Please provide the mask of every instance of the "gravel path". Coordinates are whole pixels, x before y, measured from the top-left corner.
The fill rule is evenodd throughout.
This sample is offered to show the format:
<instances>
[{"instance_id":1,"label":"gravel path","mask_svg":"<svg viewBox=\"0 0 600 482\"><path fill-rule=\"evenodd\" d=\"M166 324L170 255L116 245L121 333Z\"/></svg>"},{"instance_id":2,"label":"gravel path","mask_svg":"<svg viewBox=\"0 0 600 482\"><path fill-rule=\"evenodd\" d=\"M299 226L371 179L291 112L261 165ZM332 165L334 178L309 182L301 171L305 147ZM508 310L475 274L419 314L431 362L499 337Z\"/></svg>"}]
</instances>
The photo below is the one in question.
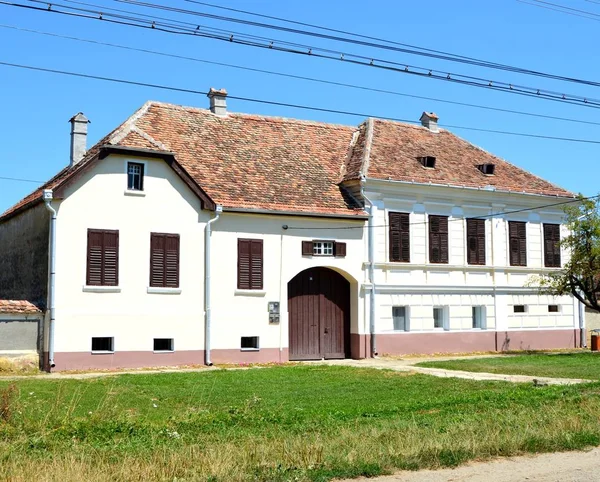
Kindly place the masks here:
<instances>
[{"instance_id":1,"label":"gravel path","mask_svg":"<svg viewBox=\"0 0 600 482\"><path fill-rule=\"evenodd\" d=\"M489 462L481 462L465 465L455 469L429 470L414 472L401 472L394 475L367 479L366 478L354 479L340 482L468 482L520 482L524 481L547 482L595 482L600 480L600 448L584 452L569 452L496 459Z\"/></svg>"}]
</instances>

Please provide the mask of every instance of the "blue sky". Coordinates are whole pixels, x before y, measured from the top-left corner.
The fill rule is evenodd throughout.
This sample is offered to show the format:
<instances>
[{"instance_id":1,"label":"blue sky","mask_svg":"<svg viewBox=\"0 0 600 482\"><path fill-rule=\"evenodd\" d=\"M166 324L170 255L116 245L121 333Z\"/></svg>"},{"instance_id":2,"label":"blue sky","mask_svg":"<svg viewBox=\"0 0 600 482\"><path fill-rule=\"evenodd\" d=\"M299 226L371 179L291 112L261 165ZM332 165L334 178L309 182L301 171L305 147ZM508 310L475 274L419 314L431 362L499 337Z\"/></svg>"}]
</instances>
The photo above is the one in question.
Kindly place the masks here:
<instances>
[{"instance_id":1,"label":"blue sky","mask_svg":"<svg viewBox=\"0 0 600 482\"><path fill-rule=\"evenodd\" d=\"M11 26L154 50L202 59L368 86L405 93L596 122L600 122L600 110L518 96L344 63L253 48L209 39L187 37L0 5L0 61L73 71L205 91L211 87L226 88L233 95L383 116L418 120L423 110L436 111L442 123L553 136L600 140L600 126L565 122L482 110L436 102L320 84L90 44L6 28ZM278 16L507 64L584 79L600 79L595 36L598 22L520 3L515 0L484 1L478 0L381 1L368 3L352 0L304 1L224 0L221 5ZM130 115L148 99L207 108L208 100L205 96L115 84L0 66L0 140L2 144L0 176L45 181L69 162L69 117L82 110L90 119L90 146ZM599 145L506 136L457 129L453 131L477 145L563 187L587 195L597 195ZM206 25L389 59L394 61L600 99L600 88L480 68L393 52L388 52L190 17L177 18ZM357 117L228 100L228 108L233 111L283 116L356 125L363 120ZM0 213L34 189L37 184L0 179ZM80 0L93 4L176 18L172 13L146 10L112 0ZM224 15L241 16L179 0L161 4ZM584 0L560 0L564 4L600 14L600 6Z\"/></svg>"}]
</instances>

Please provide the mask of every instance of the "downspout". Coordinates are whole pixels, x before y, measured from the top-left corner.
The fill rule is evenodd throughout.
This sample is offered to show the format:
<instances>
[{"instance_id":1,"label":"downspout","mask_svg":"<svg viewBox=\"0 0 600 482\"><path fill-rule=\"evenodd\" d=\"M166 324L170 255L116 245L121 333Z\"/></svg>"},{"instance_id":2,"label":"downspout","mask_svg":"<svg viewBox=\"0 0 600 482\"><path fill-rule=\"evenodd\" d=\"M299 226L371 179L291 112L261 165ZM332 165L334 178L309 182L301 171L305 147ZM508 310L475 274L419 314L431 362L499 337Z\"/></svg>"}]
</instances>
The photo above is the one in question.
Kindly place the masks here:
<instances>
[{"instance_id":1,"label":"downspout","mask_svg":"<svg viewBox=\"0 0 600 482\"><path fill-rule=\"evenodd\" d=\"M211 277L211 225L219 219L223 209L221 205L217 205L215 210L216 216L207 222L205 229L205 278L204 282L205 290L204 296L205 308L205 364L212 367L211 354Z\"/></svg>"},{"instance_id":2,"label":"downspout","mask_svg":"<svg viewBox=\"0 0 600 482\"><path fill-rule=\"evenodd\" d=\"M50 234L49 237L49 254L50 260L48 286L48 303L50 315L48 330L48 340L49 368L55 368L54 353L54 339L55 317L55 285L56 263L56 227L57 211L52 207L51 203L53 199L53 191L46 188L43 192L43 199L46 207L51 215L49 225Z\"/></svg>"},{"instance_id":3,"label":"downspout","mask_svg":"<svg viewBox=\"0 0 600 482\"><path fill-rule=\"evenodd\" d=\"M374 203L365 195L364 188L364 180L361 180L361 195L363 199L369 203L368 220L368 276L371 287L370 294L370 310L369 315L370 321L369 326L370 336L371 356L374 357L377 355L377 348L375 330L375 287L374 264L374 238L373 215Z\"/></svg>"},{"instance_id":4,"label":"downspout","mask_svg":"<svg viewBox=\"0 0 600 482\"><path fill-rule=\"evenodd\" d=\"M579 316L580 339L580 348L587 348L587 339L585 327L585 322L584 305L578 300Z\"/></svg>"}]
</instances>

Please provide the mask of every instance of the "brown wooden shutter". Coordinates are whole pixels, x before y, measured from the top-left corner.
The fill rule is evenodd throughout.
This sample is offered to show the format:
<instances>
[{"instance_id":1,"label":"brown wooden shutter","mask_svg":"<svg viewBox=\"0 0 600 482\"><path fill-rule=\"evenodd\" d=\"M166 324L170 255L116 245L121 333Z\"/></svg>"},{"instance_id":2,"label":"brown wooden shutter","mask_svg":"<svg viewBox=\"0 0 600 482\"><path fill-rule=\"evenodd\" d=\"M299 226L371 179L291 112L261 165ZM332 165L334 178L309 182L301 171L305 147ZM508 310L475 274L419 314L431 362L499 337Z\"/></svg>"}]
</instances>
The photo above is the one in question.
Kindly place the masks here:
<instances>
[{"instance_id":1,"label":"brown wooden shutter","mask_svg":"<svg viewBox=\"0 0 600 482\"><path fill-rule=\"evenodd\" d=\"M389 212L389 257L391 262L410 262L410 231L409 214L407 213Z\"/></svg>"},{"instance_id":2,"label":"brown wooden shutter","mask_svg":"<svg viewBox=\"0 0 600 482\"><path fill-rule=\"evenodd\" d=\"M165 236L151 232L150 262L150 287L165 287L165 273L164 269L165 259Z\"/></svg>"},{"instance_id":3,"label":"brown wooden shutter","mask_svg":"<svg viewBox=\"0 0 600 482\"><path fill-rule=\"evenodd\" d=\"M302 241L302 256L309 256L313 255L313 241Z\"/></svg>"},{"instance_id":4,"label":"brown wooden shutter","mask_svg":"<svg viewBox=\"0 0 600 482\"><path fill-rule=\"evenodd\" d=\"M251 240L251 274L250 279L251 289L263 290L263 240Z\"/></svg>"},{"instance_id":5,"label":"brown wooden shutter","mask_svg":"<svg viewBox=\"0 0 600 482\"><path fill-rule=\"evenodd\" d=\"M544 238L544 261L546 267L561 267L560 242L560 225L556 224L543 224Z\"/></svg>"},{"instance_id":6,"label":"brown wooden shutter","mask_svg":"<svg viewBox=\"0 0 600 482\"><path fill-rule=\"evenodd\" d=\"M179 235L166 235L165 250L165 286L169 288L179 288L179 283L180 245Z\"/></svg>"},{"instance_id":7,"label":"brown wooden shutter","mask_svg":"<svg viewBox=\"0 0 600 482\"><path fill-rule=\"evenodd\" d=\"M435 263L448 263L449 258L448 239L448 216L429 215L429 220L430 262Z\"/></svg>"},{"instance_id":8,"label":"brown wooden shutter","mask_svg":"<svg viewBox=\"0 0 600 482\"><path fill-rule=\"evenodd\" d=\"M88 229L86 284L92 286L118 286L118 259L119 235L118 231L98 230Z\"/></svg>"},{"instance_id":9,"label":"brown wooden shutter","mask_svg":"<svg viewBox=\"0 0 600 482\"><path fill-rule=\"evenodd\" d=\"M526 230L526 222L519 222L509 221L509 239L510 261L510 265L515 266L527 266L527 253Z\"/></svg>"},{"instance_id":10,"label":"brown wooden shutter","mask_svg":"<svg viewBox=\"0 0 600 482\"><path fill-rule=\"evenodd\" d=\"M335 242L334 245L334 256L337 257L345 257L346 255L346 243L344 242Z\"/></svg>"},{"instance_id":11,"label":"brown wooden shutter","mask_svg":"<svg viewBox=\"0 0 600 482\"><path fill-rule=\"evenodd\" d=\"M250 240L238 239L238 289L250 289Z\"/></svg>"},{"instance_id":12,"label":"brown wooden shutter","mask_svg":"<svg viewBox=\"0 0 600 482\"><path fill-rule=\"evenodd\" d=\"M467 258L468 264L477 265L485 265L485 220L472 218L467 220Z\"/></svg>"},{"instance_id":13,"label":"brown wooden shutter","mask_svg":"<svg viewBox=\"0 0 600 482\"><path fill-rule=\"evenodd\" d=\"M89 286L98 286L102 285L102 270L103 236L103 232L98 230L88 230L87 261L87 267L86 284Z\"/></svg>"},{"instance_id":14,"label":"brown wooden shutter","mask_svg":"<svg viewBox=\"0 0 600 482\"><path fill-rule=\"evenodd\" d=\"M119 277L118 279L119 247L119 235L118 231L104 231L104 274L103 285L108 286L118 286Z\"/></svg>"}]
</instances>

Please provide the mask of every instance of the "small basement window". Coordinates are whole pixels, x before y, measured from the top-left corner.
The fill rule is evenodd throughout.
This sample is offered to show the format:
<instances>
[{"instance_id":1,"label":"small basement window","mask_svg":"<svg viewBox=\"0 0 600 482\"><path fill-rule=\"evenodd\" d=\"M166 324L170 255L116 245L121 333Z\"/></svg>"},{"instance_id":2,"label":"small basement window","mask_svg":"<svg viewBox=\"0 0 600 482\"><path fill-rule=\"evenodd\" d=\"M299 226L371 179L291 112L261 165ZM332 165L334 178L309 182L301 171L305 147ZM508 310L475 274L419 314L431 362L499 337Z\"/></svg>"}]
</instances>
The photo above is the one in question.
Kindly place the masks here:
<instances>
[{"instance_id":1,"label":"small basement window","mask_svg":"<svg viewBox=\"0 0 600 482\"><path fill-rule=\"evenodd\" d=\"M171 338L155 338L153 347L154 346L153 350L156 352L159 352L174 351L174 340Z\"/></svg>"},{"instance_id":2,"label":"small basement window","mask_svg":"<svg viewBox=\"0 0 600 482\"><path fill-rule=\"evenodd\" d=\"M477 166L478 168L483 174L488 175L494 175L495 169L495 164L489 163L484 163L486 164L481 164Z\"/></svg>"},{"instance_id":3,"label":"small basement window","mask_svg":"<svg viewBox=\"0 0 600 482\"><path fill-rule=\"evenodd\" d=\"M548 305L548 312L555 313L560 312L559 305L554 304L552 305Z\"/></svg>"},{"instance_id":4,"label":"small basement window","mask_svg":"<svg viewBox=\"0 0 600 482\"><path fill-rule=\"evenodd\" d=\"M135 191L143 191L144 165L145 164L140 163L128 162L127 165L127 189Z\"/></svg>"},{"instance_id":5,"label":"small basement window","mask_svg":"<svg viewBox=\"0 0 600 482\"><path fill-rule=\"evenodd\" d=\"M524 305L514 305L513 308L513 312L516 313L525 313L526 311L526 306Z\"/></svg>"},{"instance_id":6,"label":"small basement window","mask_svg":"<svg viewBox=\"0 0 600 482\"><path fill-rule=\"evenodd\" d=\"M257 336L253 336L249 337L241 337L241 350L259 350L259 337Z\"/></svg>"},{"instance_id":7,"label":"small basement window","mask_svg":"<svg viewBox=\"0 0 600 482\"><path fill-rule=\"evenodd\" d=\"M92 346L91 348L92 352L114 352L114 337L92 337Z\"/></svg>"},{"instance_id":8,"label":"small basement window","mask_svg":"<svg viewBox=\"0 0 600 482\"><path fill-rule=\"evenodd\" d=\"M435 168L436 158L437 157L431 156L423 156L418 158L418 159L423 166L427 168Z\"/></svg>"}]
</instances>

